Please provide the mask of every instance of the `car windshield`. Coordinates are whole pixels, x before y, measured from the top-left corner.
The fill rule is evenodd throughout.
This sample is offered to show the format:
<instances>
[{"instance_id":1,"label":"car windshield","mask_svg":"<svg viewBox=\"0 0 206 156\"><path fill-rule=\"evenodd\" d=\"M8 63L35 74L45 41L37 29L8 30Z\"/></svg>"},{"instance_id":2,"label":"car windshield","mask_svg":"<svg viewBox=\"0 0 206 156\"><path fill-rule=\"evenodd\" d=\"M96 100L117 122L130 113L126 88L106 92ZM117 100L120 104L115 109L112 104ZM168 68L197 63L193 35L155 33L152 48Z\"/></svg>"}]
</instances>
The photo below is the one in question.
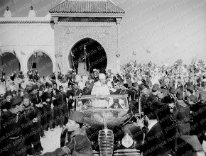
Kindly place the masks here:
<instances>
[{"instance_id":1,"label":"car windshield","mask_svg":"<svg viewBox=\"0 0 206 156\"><path fill-rule=\"evenodd\" d=\"M114 125L114 123L110 123L112 122L116 122L115 124L118 124L121 119L125 117L125 116L128 112L129 108L127 97L127 95L111 95L107 96L103 96L99 97L93 96L83 96L80 98L76 98L76 110L84 113L86 117L100 124L103 124L105 121L108 125L109 123L113 125Z\"/></svg>"},{"instance_id":2,"label":"car windshield","mask_svg":"<svg viewBox=\"0 0 206 156\"><path fill-rule=\"evenodd\" d=\"M94 110L103 109L110 109L118 110L125 109L129 109L127 98L127 95L111 95L109 96L103 96L99 97L93 96L83 96L80 98L76 98L76 110L80 111L84 111L92 109Z\"/></svg>"}]
</instances>

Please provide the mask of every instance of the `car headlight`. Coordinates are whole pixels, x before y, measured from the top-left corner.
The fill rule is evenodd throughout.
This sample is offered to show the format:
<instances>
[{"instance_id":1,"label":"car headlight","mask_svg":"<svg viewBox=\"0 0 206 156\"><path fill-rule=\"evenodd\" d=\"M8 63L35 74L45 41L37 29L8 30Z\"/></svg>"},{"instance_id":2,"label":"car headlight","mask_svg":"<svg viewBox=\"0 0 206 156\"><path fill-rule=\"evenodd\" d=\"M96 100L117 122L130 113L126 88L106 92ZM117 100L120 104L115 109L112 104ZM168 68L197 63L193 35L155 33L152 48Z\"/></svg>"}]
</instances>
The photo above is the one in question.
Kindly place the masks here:
<instances>
[{"instance_id":1,"label":"car headlight","mask_svg":"<svg viewBox=\"0 0 206 156\"><path fill-rule=\"evenodd\" d=\"M127 134L123 137L121 142L124 147L128 148L132 146L134 142L134 141L131 136L127 133L125 133Z\"/></svg>"}]
</instances>

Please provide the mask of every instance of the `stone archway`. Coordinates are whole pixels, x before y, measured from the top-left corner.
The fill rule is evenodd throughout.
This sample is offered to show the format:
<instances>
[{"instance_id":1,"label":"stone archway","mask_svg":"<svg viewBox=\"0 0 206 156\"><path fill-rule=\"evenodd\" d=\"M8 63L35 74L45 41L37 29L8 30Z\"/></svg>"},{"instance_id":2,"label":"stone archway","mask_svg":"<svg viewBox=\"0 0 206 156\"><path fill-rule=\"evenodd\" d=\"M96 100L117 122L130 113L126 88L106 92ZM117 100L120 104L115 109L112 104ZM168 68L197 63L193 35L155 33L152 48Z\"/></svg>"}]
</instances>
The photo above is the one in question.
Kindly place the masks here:
<instances>
[{"instance_id":1,"label":"stone archway","mask_svg":"<svg viewBox=\"0 0 206 156\"><path fill-rule=\"evenodd\" d=\"M105 51L101 44L95 40L90 38L85 38L78 41L72 48L69 57L70 62L72 62L71 66L75 69L78 70L79 61L80 62L83 60L86 64L86 70L90 72L92 72L93 69L105 70L107 66L107 56Z\"/></svg>"},{"instance_id":2,"label":"stone archway","mask_svg":"<svg viewBox=\"0 0 206 156\"><path fill-rule=\"evenodd\" d=\"M53 72L53 64L52 60L46 53L40 51L33 53L29 58L27 64L28 70L38 70L38 72L41 77L43 76L47 76L52 74Z\"/></svg>"},{"instance_id":3,"label":"stone archway","mask_svg":"<svg viewBox=\"0 0 206 156\"><path fill-rule=\"evenodd\" d=\"M10 52L3 52L5 53L1 53L0 58L0 74L2 77L2 73L5 73L6 77L7 76L15 72L19 73L18 72L20 71L21 67L20 62L16 55L14 53Z\"/></svg>"}]
</instances>

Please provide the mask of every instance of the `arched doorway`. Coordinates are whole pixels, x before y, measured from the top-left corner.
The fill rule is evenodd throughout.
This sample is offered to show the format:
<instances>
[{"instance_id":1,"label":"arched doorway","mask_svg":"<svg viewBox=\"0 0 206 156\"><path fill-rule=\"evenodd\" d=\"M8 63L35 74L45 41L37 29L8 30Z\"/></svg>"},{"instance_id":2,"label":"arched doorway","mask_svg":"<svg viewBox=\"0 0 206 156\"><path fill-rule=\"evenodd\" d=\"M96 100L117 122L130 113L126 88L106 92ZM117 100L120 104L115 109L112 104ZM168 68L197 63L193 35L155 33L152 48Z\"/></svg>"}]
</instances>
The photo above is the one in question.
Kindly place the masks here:
<instances>
[{"instance_id":1,"label":"arched doorway","mask_svg":"<svg viewBox=\"0 0 206 156\"><path fill-rule=\"evenodd\" d=\"M94 40L90 38L86 38L79 41L75 44L71 50L71 52L69 58L71 60L72 64L71 66L78 71L79 64L81 64L78 62L85 62L87 71L92 72L93 69L105 70L107 66L107 58L106 53L104 49L101 45L101 44Z\"/></svg>"},{"instance_id":2,"label":"arched doorway","mask_svg":"<svg viewBox=\"0 0 206 156\"><path fill-rule=\"evenodd\" d=\"M39 77L51 75L53 71L53 65L52 61L48 55L43 52L36 52L32 55L31 55L29 59L27 64L28 70L38 70L39 75L41 76Z\"/></svg>"},{"instance_id":3,"label":"arched doorway","mask_svg":"<svg viewBox=\"0 0 206 156\"><path fill-rule=\"evenodd\" d=\"M1 77L4 72L6 76L10 75L15 72L17 73L19 72L21 67L20 64L19 60L18 59L15 54L16 53L8 52L3 52L5 53L1 53L0 56L0 76L1 74Z\"/></svg>"}]
</instances>

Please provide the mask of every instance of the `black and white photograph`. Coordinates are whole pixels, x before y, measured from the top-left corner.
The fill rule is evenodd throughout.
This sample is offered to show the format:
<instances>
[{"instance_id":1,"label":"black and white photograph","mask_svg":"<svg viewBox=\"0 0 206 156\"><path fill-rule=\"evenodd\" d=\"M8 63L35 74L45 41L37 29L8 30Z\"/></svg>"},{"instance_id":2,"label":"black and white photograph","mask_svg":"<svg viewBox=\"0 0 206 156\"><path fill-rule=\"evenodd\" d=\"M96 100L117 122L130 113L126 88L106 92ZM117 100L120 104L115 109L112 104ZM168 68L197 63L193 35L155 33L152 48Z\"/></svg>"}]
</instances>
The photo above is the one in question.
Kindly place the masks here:
<instances>
[{"instance_id":1,"label":"black and white photograph","mask_svg":"<svg viewBox=\"0 0 206 156\"><path fill-rule=\"evenodd\" d=\"M0 0L0 156L206 156L206 0Z\"/></svg>"}]
</instances>

